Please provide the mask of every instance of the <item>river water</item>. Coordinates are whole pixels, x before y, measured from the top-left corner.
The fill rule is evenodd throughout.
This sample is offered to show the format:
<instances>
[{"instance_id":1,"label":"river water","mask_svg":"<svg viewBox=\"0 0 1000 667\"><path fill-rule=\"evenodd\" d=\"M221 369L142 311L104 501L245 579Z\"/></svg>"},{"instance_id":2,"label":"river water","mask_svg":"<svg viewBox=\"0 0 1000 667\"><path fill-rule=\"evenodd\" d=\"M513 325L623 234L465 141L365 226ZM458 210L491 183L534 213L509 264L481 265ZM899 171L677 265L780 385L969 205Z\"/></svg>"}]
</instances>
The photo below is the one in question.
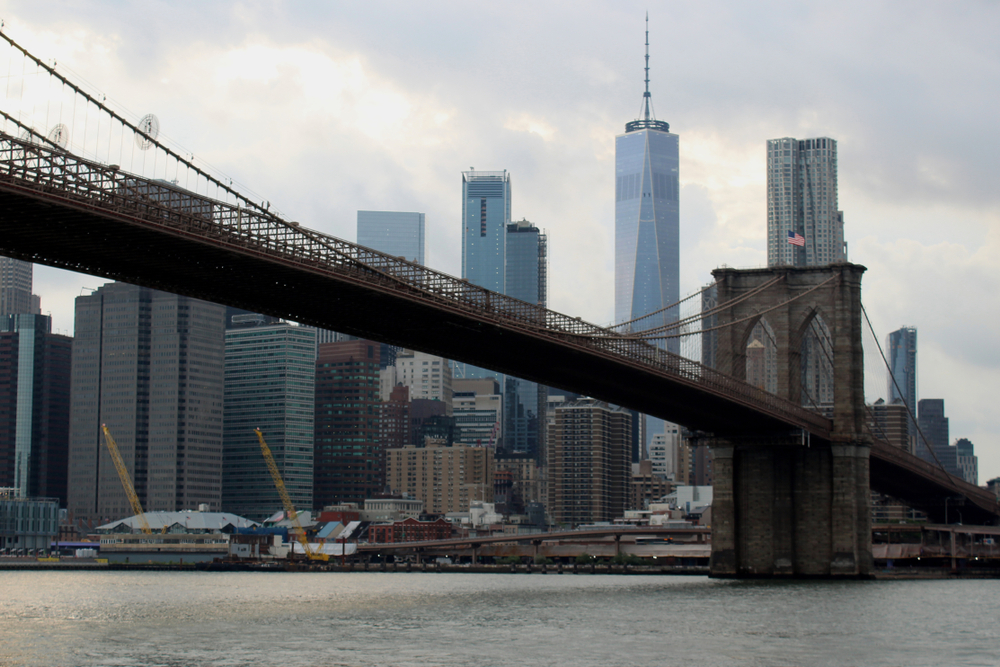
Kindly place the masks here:
<instances>
[{"instance_id":1,"label":"river water","mask_svg":"<svg viewBox=\"0 0 1000 667\"><path fill-rule=\"evenodd\" d=\"M446 666L569 665L802 666L835 665L882 666L1000 665L1000 581L744 582L691 577L653 576L424 573L314 573L20 572L0 571L0 666L139 666L143 667L244 666L439 665Z\"/></svg>"}]
</instances>

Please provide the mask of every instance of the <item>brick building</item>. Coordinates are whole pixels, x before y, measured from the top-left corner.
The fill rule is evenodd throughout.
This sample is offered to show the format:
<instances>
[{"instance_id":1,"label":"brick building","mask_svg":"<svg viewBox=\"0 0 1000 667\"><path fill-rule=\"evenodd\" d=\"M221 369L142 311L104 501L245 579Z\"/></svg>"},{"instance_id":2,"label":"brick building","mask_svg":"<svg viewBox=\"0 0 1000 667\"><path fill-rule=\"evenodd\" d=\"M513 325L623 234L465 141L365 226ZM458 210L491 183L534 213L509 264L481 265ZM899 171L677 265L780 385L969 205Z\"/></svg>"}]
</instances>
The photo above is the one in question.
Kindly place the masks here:
<instances>
[{"instance_id":1,"label":"brick building","mask_svg":"<svg viewBox=\"0 0 1000 667\"><path fill-rule=\"evenodd\" d=\"M468 511L471 501L494 502L494 452L491 448L471 447L457 444L451 447L433 444L424 447L409 446L387 451L387 483L394 493L406 493L423 501L425 512L435 514Z\"/></svg>"},{"instance_id":2,"label":"brick building","mask_svg":"<svg viewBox=\"0 0 1000 667\"><path fill-rule=\"evenodd\" d=\"M410 517L405 519L385 524L375 524L369 527L369 542L378 543L395 543L447 539L452 536L452 524L443 518L432 521L423 521Z\"/></svg>"}]
</instances>

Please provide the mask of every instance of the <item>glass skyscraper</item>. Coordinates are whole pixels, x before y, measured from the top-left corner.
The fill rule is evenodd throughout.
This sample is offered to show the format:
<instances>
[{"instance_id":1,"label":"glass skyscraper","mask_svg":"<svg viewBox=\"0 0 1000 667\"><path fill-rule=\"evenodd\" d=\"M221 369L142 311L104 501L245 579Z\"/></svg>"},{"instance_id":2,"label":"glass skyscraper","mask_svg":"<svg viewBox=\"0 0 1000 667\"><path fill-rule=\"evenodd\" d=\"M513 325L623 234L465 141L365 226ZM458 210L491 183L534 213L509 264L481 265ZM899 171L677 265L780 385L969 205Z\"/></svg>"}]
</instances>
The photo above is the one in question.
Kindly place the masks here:
<instances>
[{"instance_id":1,"label":"glass skyscraper","mask_svg":"<svg viewBox=\"0 0 1000 667\"><path fill-rule=\"evenodd\" d=\"M509 173L502 171L463 171L463 214L462 277L474 284L502 294L505 288L506 242L506 229L511 220L511 186Z\"/></svg>"},{"instance_id":2,"label":"glass skyscraper","mask_svg":"<svg viewBox=\"0 0 1000 667\"><path fill-rule=\"evenodd\" d=\"M16 314L40 314L39 299L31 293L32 288L33 266L30 262L0 256L0 317Z\"/></svg>"},{"instance_id":3,"label":"glass skyscraper","mask_svg":"<svg viewBox=\"0 0 1000 667\"><path fill-rule=\"evenodd\" d=\"M843 213L838 210L837 159L837 141L826 137L801 140L788 137L767 141L768 266L811 266L846 261Z\"/></svg>"},{"instance_id":4,"label":"glass skyscraper","mask_svg":"<svg viewBox=\"0 0 1000 667\"><path fill-rule=\"evenodd\" d=\"M357 211L357 244L370 248L423 265L425 264L425 214L415 212Z\"/></svg>"},{"instance_id":5,"label":"glass skyscraper","mask_svg":"<svg viewBox=\"0 0 1000 667\"><path fill-rule=\"evenodd\" d=\"M617 323L632 322L627 328L634 332L660 327L678 320L678 307L667 308L679 301L679 137L670 132L668 122L654 119L649 88L649 45L647 16L645 86L640 118L625 124L625 133L616 137L615 212L615 319ZM662 432L664 421L633 413L633 462L645 458L641 448L647 447L653 435ZM676 338L649 341L679 355L681 342Z\"/></svg>"},{"instance_id":6,"label":"glass skyscraper","mask_svg":"<svg viewBox=\"0 0 1000 667\"><path fill-rule=\"evenodd\" d=\"M230 328L225 331L225 381L222 510L260 522L282 509L282 502L261 451L255 429L261 428L294 506L298 509L311 509L313 498L314 391L315 380L316 329L279 322Z\"/></svg>"},{"instance_id":7,"label":"glass skyscraper","mask_svg":"<svg viewBox=\"0 0 1000 667\"><path fill-rule=\"evenodd\" d=\"M505 294L526 302L543 306L547 306L547 236L527 220L508 224L506 240ZM504 380L504 448L509 451L529 454L538 459L544 451L547 388L536 383L508 376Z\"/></svg>"},{"instance_id":8,"label":"glass skyscraper","mask_svg":"<svg viewBox=\"0 0 1000 667\"><path fill-rule=\"evenodd\" d=\"M615 237L615 318L618 323L627 322L661 310L679 301L679 173L678 136L669 132L669 123L655 119L652 115L648 73L648 32L647 28L646 75L642 118L626 123L626 133L616 136L615 213L616 228ZM662 326L677 319L677 309L673 308L630 325L633 332ZM678 354L680 347L678 338L665 345L661 340L655 344Z\"/></svg>"}]
</instances>

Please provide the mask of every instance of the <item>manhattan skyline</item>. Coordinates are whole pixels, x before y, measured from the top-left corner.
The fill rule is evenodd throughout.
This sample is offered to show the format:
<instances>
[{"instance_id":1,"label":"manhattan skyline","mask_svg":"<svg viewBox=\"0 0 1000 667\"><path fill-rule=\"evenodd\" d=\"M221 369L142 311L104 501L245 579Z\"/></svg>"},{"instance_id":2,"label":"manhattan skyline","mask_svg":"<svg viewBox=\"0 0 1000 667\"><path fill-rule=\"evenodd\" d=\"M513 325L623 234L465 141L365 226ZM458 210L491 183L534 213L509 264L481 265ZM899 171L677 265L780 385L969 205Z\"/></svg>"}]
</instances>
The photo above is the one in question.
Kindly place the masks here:
<instances>
[{"instance_id":1,"label":"manhattan skyline","mask_svg":"<svg viewBox=\"0 0 1000 667\"><path fill-rule=\"evenodd\" d=\"M471 10L484 26L473 41L445 3L421 10L316 5L205 7L193 3L126 5L96 2L64 7L55 15L26 1L0 3L7 34L75 79L81 77L135 116L156 112L164 135L274 204L287 218L352 241L357 210L416 210L427 214L427 265L460 276L461 251L455 178L470 165L515 173L519 192L510 217L538 221L551 236L549 303L553 309L603 324L614 320L614 137L624 121L637 117L646 4L539 6L515 3L505 12L485 7ZM990 110L1000 103L997 45L1000 9L984 4L944 7L927 3L807 9L776 2L753 9L721 2L711 8L662 3L649 6L656 112L684 135L680 155L681 296L697 290L714 267L766 265L766 140L776 137L834 137L839 143L839 197L851 261L866 265L864 301L880 338L906 324L921 331L920 396L946 398L953 435L975 442L984 480L1000 475L1000 417L994 416L990 398L1000 382L1000 355L989 333L1000 320L994 292L1000 281L1000 197L992 187L1000 167ZM72 298L104 281L36 266L34 288L56 331L72 333Z\"/></svg>"}]
</instances>

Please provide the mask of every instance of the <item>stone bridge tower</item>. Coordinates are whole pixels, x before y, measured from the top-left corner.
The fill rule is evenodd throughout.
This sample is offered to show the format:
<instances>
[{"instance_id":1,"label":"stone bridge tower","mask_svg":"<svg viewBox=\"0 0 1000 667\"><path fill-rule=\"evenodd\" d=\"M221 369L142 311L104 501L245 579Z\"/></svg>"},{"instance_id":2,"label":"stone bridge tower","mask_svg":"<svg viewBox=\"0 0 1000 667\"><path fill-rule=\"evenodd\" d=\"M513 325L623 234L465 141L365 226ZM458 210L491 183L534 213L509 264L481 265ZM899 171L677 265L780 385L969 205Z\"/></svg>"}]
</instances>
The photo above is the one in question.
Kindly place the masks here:
<instances>
[{"instance_id":1,"label":"stone bridge tower","mask_svg":"<svg viewBox=\"0 0 1000 667\"><path fill-rule=\"evenodd\" d=\"M725 577L869 577L872 571L869 466L870 440L866 433L862 341L861 278L866 267L848 263L814 267L774 267L750 270L716 269L718 305L733 304L718 314L716 368L739 379L747 379L747 350L755 332L764 332L770 352L765 388L793 402L812 406L833 420L830 440L789 432L713 440L714 475L712 576ZM808 389L818 366L825 367L825 386L810 393ZM826 392L817 404L816 392ZM749 378L762 385L762 378Z\"/></svg>"}]
</instances>

